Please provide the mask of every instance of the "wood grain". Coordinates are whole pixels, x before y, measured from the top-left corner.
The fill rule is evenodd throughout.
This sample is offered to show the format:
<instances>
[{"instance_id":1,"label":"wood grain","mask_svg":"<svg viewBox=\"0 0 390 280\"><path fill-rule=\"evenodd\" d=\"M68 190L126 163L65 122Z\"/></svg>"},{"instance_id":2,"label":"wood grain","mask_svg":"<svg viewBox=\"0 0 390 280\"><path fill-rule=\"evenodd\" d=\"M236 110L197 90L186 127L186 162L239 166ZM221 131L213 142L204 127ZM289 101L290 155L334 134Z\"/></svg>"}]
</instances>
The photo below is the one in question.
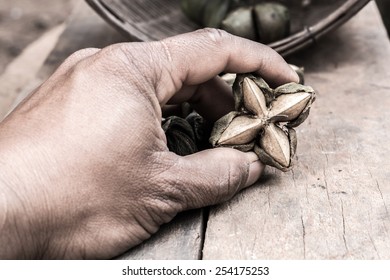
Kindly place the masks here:
<instances>
[{"instance_id":1,"label":"wood grain","mask_svg":"<svg viewBox=\"0 0 390 280\"><path fill-rule=\"evenodd\" d=\"M70 17L66 29L60 38L56 46L52 52L48 57L44 65L38 74L39 77L45 79L54 72L55 69L71 54L81 49L88 48L102 48L111 44L128 41L124 37L119 34L95 13L90 8L84 1L80 1L76 6L74 12Z\"/></svg>"},{"instance_id":2,"label":"wood grain","mask_svg":"<svg viewBox=\"0 0 390 280\"><path fill-rule=\"evenodd\" d=\"M306 81L319 92L308 121L297 129L298 141L297 162L292 172L285 173L269 168L261 182L240 194L231 201L212 209L207 226L203 255L204 259L390 259L390 147L389 143L390 133L390 64L390 47L376 7L373 1L354 18L335 33L330 34L315 46L289 59L293 63L306 66Z\"/></svg>"},{"instance_id":3,"label":"wood grain","mask_svg":"<svg viewBox=\"0 0 390 280\"><path fill-rule=\"evenodd\" d=\"M19 92L33 80L35 79L37 73L44 63L48 55L55 46L58 39L65 27L65 24L61 24L46 32L26 47L20 55L11 62L0 76L0 120L2 120L9 111L17 98Z\"/></svg>"}]
</instances>

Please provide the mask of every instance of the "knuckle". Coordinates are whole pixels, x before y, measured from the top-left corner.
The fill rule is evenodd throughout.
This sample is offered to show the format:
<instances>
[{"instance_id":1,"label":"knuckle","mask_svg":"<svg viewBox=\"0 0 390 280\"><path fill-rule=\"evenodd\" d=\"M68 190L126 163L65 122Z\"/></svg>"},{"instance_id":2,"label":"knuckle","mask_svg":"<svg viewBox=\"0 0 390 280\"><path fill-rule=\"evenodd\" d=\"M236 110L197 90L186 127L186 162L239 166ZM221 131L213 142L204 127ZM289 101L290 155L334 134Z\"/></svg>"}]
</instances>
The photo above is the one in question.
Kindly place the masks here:
<instances>
[{"instance_id":1,"label":"knuckle","mask_svg":"<svg viewBox=\"0 0 390 280\"><path fill-rule=\"evenodd\" d=\"M82 49L75 52L68 57L65 61L66 63L71 64L75 64L82 60L83 59L92 55L98 52L101 49L95 48L85 48L87 49Z\"/></svg>"},{"instance_id":2,"label":"knuckle","mask_svg":"<svg viewBox=\"0 0 390 280\"><path fill-rule=\"evenodd\" d=\"M156 199L160 204L164 206L162 209L169 213L173 212L177 213L187 208L188 202L187 204L188 191L186 191L184 186L181 184L180 180L174 178L170 178L164 181L161 185L164 188L160 191L156 197Z\"/></svg>"},{"instance_id":3,"label":"knuckle","mask_svg":"<svg viewBox=\"0 0 390 280\"><path fill-rule=\"evenodd\" d=\"M216 46L222 45L224 44L226 40L230 37L229 33L223 30L215 28L205 28L198 31L200 32L206 36L206 38L207 38L213 42L213 44L218 45Z\"/></svg>"},{"instance_id":4,"label":"knuckle","mask_svg":"<svg viewBox=\"0 0 390 280\"><path fill-rule=\"evenodd\" d=\"M186 158L177 158L176 162L173 165L158 176L159 184L162 188L161 195L159 199L167 202L176 209L177 213L184 210L196 208L203 206L214 204L219 201L219 196L217 193L222 192L226 187L223 182L216 182L216 180L206 180L205 178L212 178L211 171L203 170L203 168L200 169L195 166L190 164ZM219 183L225 186L222 188L220 187ZM200 173L206 173L202 177Z\"/></svg>"},{"instance_id":5,"label":"knuckle","mask_svg":"<svg viewBox=\"0 0 390 280\"><path fill-rule=\"evenodd\" d=\"M112 45L103 50L104 60L106 64L108 64L118 72L124 74L129 73L140 78L144 79L147 83L150 76L154 76L150 74L151 69L153 69L150 58L153 51L152 51L149 43L145 43L135 44L130 46L129 43L124 43L120 44ZM154 59L153 63L157 63Z\"/></svg>"},{"instance_id":6,"label":"knuckle","mask_svg":"<svg viewBox=\"0 0 390 280\"><path fill-rule=\"evenodd\" d=\"M89 57L93 55L94 55L100 51L100 49L94 48L89 48L85 49L82 49L77 51L73 53L65 59L55 72L58 73L62 74L70 71L71 72L83 61Z\"/></svg>"}]
</instances>

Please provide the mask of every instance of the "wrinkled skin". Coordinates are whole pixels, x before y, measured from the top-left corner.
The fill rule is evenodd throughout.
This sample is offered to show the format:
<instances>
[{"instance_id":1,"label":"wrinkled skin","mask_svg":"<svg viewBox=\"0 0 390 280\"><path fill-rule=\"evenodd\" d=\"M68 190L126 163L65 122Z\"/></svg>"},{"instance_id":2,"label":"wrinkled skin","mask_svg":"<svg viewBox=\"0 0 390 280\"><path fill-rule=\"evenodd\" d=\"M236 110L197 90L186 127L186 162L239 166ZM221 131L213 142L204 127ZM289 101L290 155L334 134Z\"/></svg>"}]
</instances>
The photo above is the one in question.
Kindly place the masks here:
<instances>
[{"instance_id":1,"label":"wrinkled skin","mask_svg":"<svg viewBox=\"0 0 390 280\"><path fill-rule=\"evenodd\" d=\"M234 108L233 99L229 88L216 75L221 72L255 72L276 85L299 79L279 55L267 47L214 29L205 29L152 43L126 43L113 45L103 49L87 49L79 51L68 58L51 77L38 88L0 124L0 258L111 258L142 242L156 232L161 224L168 222L180 211L206 206L226 201L240 190L253 184L260 176L264 167L255 154L220 148L204 151L185 157L178 156L168 151L165 136L161 127L162 108L166 105L189 101L205 118L214 121Z\"/></svg>"}]
</instances>

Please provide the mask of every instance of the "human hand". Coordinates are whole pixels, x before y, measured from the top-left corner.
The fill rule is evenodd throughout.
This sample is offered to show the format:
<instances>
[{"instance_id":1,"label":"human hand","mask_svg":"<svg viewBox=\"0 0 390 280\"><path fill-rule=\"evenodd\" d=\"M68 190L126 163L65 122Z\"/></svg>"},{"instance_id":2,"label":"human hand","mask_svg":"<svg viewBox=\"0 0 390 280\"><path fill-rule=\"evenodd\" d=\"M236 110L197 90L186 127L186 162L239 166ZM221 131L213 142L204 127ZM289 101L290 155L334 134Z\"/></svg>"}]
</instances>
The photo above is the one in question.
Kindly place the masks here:
<instances>
[{"instance_id":1,"label":"human hand","mask_svg":"<svg viewBox=\"0 0 390 280\"><path fill-rule=\"evenodd\" d=\"M267 47L214 29L205 29L199 31L149 43L125 43L110 46L104 49L88 49L79 51L66 60L55 73L10 114L0 125L0 258L111 258L138 244L157 231L160 225L168 222L179 212L226 201L239 191L258 180L264 167L253 153L243 153L234 149L218 148L183 157L178 156L168 151L165 136L161 126L162 107L168 103L173 104L188 101L207 119L214 121L233 109L233 99L229 88L216 75L221 72L256 72L275 85L299 79L279 55Z\"/></svg>"}]
</instances>

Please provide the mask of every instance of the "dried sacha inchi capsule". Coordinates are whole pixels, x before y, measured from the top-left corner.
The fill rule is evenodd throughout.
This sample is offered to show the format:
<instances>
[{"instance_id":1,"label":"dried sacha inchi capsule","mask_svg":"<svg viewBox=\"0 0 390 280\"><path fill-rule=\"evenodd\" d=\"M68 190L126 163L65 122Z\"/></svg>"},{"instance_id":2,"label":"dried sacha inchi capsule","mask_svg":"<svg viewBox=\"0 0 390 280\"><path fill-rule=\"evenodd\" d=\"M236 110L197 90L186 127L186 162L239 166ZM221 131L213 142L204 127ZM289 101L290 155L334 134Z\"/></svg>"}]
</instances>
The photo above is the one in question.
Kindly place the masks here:
<instances>
[{"instance_id":1,"label":"dried sacha inchi capsule","mask_svg":"<svg viewBox=\"0 0 390 280\"><path fill-rule=\"evenodd\" d=\"M202 26L209 27L220 28L235 35L266 44L271 43L284 38L290 35L290 13L288 8L282 4L275 2L256 0L181 0L181 7L184 13L192 20Z\"/></svg>"},{"instance_id":2,"label":"dried sacha inchi capsule","mask_svg":"<svg viewBox=\"0 0 390 280\"><path fill-rule=\"evenodd\" d=\"M263 79L250 74L238 74L233 85L233 90L235 101L235 110L224 116L215 123L211 134L210 141L213 147L231 147L245 152L250 151L254 151L262 162L268 165L273 166L283 171L288 171L291 167L297 144L296 132L293 128L305 121L309 114L310 108L315 99L315 91L310 87L295 83L289 83L272 90Z\"/></svg>"},{"instance_id":3,"label":"dried sacha inchi capsule","mask_svg":"<svg viewBox=\"0 0 390 280\"><path fill-rule=\"evenodd\" d=\"M184 156L194 153L198 151L195 141L195 136L192 128L190 124L183 118L176 116L172 116L163 120L162 127L165 133L167 140L167 145L169 150L179 155Z\"/></svg>"},{"instance_id":4,"label":"dried sacha inchi capsule","mask_svg":"<svg viewBox=\"0 0 390 280\"><path fill-rule=\"evenodd\" d=\"M265 2L252 6L240 7L231 11L221 23L221 28L230 33L241 37L267 44L277 41L286 37L290 34L290 14L288 8L281 4L273 2Z\"/></svg>"},{"instance_id":5,"label":"dried sacha inchi capsule","mask_svg":"<svg viewBox=\"0 0 390 280\"><path fill-rule=\"evenodd\" d=\"M193 111L183 116L170 116L162 120L162 128L164 131L166 136L168 149L178 155L183 156L189 155L210 147L208 140L210 136L211 128L197 112Z\"/></svg>"},{"instance_id":6,"label":"dried sacha inchi capsule","mask_svg":"<svg viewBox=\"0 0 390 280\"><path fill-rule=\"evenodd\" d=\"M209 27L219 28L222 21L226 16L230 7L231 0L181 0L181 9L187 16L189 18L200 25L204 26Z\"/></svg>"}]
</instances>

